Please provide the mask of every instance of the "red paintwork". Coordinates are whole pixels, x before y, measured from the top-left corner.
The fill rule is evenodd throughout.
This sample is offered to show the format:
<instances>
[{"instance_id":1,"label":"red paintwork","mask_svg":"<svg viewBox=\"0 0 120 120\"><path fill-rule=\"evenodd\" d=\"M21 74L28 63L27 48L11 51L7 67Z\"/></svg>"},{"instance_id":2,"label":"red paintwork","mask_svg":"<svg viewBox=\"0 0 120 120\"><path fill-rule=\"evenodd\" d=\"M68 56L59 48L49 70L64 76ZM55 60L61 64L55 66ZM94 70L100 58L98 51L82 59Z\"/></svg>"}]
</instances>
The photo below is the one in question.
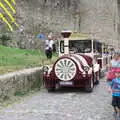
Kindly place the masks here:
<instances>
[{"instance_id":1,"label":"red paintwork","mask_svg":"<svg viewBox=\"0 0 120 120\"><path fill-rule=\"evenodd\" d=\"M90 80L91 77L92 76L87 74L84 78L83 76L77 65L75 61L70 58L70 56L74 56L75 57L74 55L65 55L59 58L58 59L54 64L52 70L48 76L48 74L44 74L43 78L44 80L44 84L46 88L52 87L56 87L55 86L58 82L58 85L61 80L59 80L55 74L54 70L55 72L55 65L60 59L67 58L71 59L75 64L77 68L77 71L75 77L71 80L69 81L73 81L73 83L72 87L84 87L86 85L88 80ZM91 66L92 62L92 58L86 55L82 55L87 61L90 66ZM80 62L82 69L83 67L82 62L79 60L78 60ZM68 86L70 85L65 85Z\"/></svg>"},{"instance_id":2,"label":"red paintwork","mask_svg":"<svg viewBox=\"0 0 120 120\"><path fill-rule=\"evenodd\" d=\"M84 57L88 63L89 66L92 66L93 65L93 61L91 57L86 55L80 54L78 54Z\"/></svg>"},{"instance_id":3,"label":"red paintwork","mask_svg":"<svg viewBox=\"0 0 120 120\"><path fill-rule=\"evenodd\" d=\"M76 78L74 78L70 81L73 81L73 83L72 87L84 87L86 83L90 78L92 76L89 76L83 77L81 73L79 72L78 71L75 77ZM46 88L53 87L57 84L55 83L58 83L58 85L61 80L57 79L56 75L53 73L55 75L51 76L51 73L49 76L45 75L44 76L44 84ZM65 85L68 86L70 85Z\"/></svg>"}]
</instances>

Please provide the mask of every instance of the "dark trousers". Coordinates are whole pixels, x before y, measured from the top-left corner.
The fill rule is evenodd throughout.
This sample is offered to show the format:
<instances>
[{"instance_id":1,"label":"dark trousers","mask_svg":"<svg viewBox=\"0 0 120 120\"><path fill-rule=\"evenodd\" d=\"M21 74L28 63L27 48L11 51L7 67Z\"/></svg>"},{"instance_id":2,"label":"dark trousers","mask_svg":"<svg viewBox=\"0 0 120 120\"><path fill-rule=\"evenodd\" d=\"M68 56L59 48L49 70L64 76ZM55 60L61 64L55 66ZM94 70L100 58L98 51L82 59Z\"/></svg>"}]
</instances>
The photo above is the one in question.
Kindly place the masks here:
<instances>
[{"instance_id":1,"label":"dark trousers","mask_svg":"<svg viewBox=\"0 0 120 120\"><path fill-rule=\"evenodd\" d=\"M52 50L49 49L45 51L46 53L47 59L52 59Z\"/></svg>"}]
</instances>

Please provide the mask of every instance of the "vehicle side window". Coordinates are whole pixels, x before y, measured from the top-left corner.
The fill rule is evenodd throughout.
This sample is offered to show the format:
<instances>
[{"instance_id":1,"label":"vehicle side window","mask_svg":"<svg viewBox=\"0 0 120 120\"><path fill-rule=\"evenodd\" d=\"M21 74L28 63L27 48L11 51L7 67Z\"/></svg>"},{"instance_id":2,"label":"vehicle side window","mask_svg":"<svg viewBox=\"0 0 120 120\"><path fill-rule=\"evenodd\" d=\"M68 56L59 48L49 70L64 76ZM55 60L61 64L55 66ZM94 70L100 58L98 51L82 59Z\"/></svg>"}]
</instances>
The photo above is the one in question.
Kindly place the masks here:
<instances>
[{"instance_id":1,"label":"vehicle side window","mask_svg":"<svg viewBox=\"0 0 120 120\"><path fill-rule=\"evenodd\" d=\"M64 53L64 41L60 41L60 52L63 53Z\"/></svg>"},{"instance_id":2,"label":"vehicle side window","mask_svg":"<svg viewBox=\"0 0 120 120\"><path fill-rule=\"evenodd\" d=\"M94 52L97 52L101 54L102 52L102 44L99 42L95 41L94 40L93 45Z\"/></svg>"}]
</instances>

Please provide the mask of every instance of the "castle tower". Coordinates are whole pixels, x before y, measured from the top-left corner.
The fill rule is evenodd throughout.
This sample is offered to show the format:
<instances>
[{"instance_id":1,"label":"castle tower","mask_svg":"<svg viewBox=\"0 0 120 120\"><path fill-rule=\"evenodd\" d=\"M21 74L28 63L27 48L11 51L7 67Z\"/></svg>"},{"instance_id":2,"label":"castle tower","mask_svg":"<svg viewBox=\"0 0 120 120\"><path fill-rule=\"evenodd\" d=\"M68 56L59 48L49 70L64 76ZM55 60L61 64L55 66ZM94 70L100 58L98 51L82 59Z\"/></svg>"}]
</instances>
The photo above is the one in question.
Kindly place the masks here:
<instances>
[{"instance_id":1,"label":"castle tower","mask_svg":"<svg viewBox=\"0 0 120 120\"><path fill-rule=\"evenodd\" d=\"M104 42L108 44L111 44L118 48L120 45L120 39L119 35L120 31L119 29L120 23L119 25L120 8L119 6L120 2L117 2L120 0L92 0L92 3L91 0L80 0L80 16L81 20L80 25L80 32L83 33L89 34L100 39L103 43Z\"/></svg>"}]
</instances>

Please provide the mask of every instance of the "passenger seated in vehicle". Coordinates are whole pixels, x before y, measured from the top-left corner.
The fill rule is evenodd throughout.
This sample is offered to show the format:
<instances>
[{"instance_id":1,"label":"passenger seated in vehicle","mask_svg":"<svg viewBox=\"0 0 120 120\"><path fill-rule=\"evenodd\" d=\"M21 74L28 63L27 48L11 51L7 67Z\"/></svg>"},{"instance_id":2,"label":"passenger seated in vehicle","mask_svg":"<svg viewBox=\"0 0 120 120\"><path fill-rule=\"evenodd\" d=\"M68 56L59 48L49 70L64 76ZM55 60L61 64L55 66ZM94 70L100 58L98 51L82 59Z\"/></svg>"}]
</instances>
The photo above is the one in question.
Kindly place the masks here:
<instances>
[{"instance_id":1,"label":"passenger seated in vehicle","mask_svg":"<svg viewBox=\"0 0 120 120\"><path fill-rule=\"evenodd\" d=\"M74 48L69 49L70 54L75 53L77 53L77 48L72 47Z\"/></svg>"},{"instance_id":2,"label":"passenger seated in vehicle","mask_svg":"<svg viewBox=\"0 0 120 120\"><path fill-rule=\"evenodd\" d=\"M83 51L86 53L87 53L91 52L91 48L87 48Z\"/></svg>"},{"instance_id":3,"label":"passenger seated in vehicle","mask_svg":"<svg viewBox=\"0 0 120 120\"><path fill-rule=\"evenodd\" d=\"M83 52L81 48L77 48L77 52L79 53L83 53Z\"/></svg>"}]
</instances>

